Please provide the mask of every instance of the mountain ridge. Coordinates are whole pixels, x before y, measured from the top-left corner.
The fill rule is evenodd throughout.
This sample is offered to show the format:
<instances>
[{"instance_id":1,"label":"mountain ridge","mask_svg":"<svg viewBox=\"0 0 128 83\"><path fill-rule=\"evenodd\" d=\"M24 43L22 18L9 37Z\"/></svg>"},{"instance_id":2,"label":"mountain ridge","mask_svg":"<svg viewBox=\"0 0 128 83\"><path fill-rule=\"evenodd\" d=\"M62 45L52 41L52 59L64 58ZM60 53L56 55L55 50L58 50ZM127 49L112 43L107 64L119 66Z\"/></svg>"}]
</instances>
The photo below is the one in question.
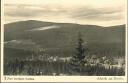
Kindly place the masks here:
<instances>
[{"instance_id":1,"label":"mountain ridge","mask_svg":"<svg viewBox=\"0 0 128 83\"><path fill-rule=\"evenodd\" d=\"M31 20L29 21L25 21L8 24L5 25L4 32L4 41L9 43L5 43L5 48L7 48L9 52L10 53L11 53L10 49L31 50L38 48L39 49L48 49L47 53L49 53L49 55L54 55L58 54L64 56L70 56L68 55L72 54L72 49L73 51L75 47L78 41L77 42L78 37L78 33L80 32L82 36L83 41L86 42L87 42L88 48L91 49L90 53L98 53L98 52L102 54L103 53L107 50L113 49L115 54L114 55L119 51L123 53L124 52L125 42L125 25L121 25L108 27L106 28L101 26L89 25L85 25L66 23L55 23L49 22L35 21ZM41 27L53 26L55 25L61 28L53 28L44 30L40 30L28 31L29 30L38 29ZM123 51L121 50L122 48L123 50ZM9 55L11 54L6 54ZM122 53L121 55L123 55ZM15 51L14 52L15 54Z\"/></svg>"},{"instance_id":2,"label":"mountain ridge","mask_svg":"<svg viewBox=\"0 0 128 83\"><path fill-rule=\"evenodd\" d=\"M4 24L4 25L8 25L18 23L26 22L30 23L28 22L33 23L34 21L34 23L38 22L43 23L48 23L61 24L71 24L80 25L93 26L104 27L105 28L109 27L120 26L124 26L126 24L115 25L111 26L107 26L105 27L106 26L95 25L87 24L83 24L71 23L63 23L53 22L45 21L33 20L27 20L23 21L18 21Z\"/></svg>"},{"instance_id":3,"label":"mountain ridge","mask_svg":"<svg viewBox=\"0 0 128 83\"><path fill-rule=\"evenodd\" d=\"M125 25L115 26L110 27L112 28L104 28L100 26L90 25L85 25L73 24L67 23L69 24L63 23L56 23L48 22L36 21L31 20L29 21L25 21L13 23L6 25L5 26L5 41L20 39L27 39L32 38L32 40L42 40L44 38L52 36L56 38L57 37L61 39L61 37L66 37L66 39L71 40L67 37L70 36L72 36L69 38L73 39L71 38L76 38L79 31L80 32L85 36L85 41L86 39L90 41L90 42L95 41L99 42L103 40L102 39L106 40L102 42L104 42L110 40L111 40L110 42L115 39L115 42L122 41L124 39L125 33L124 35L125 31ZM37 33L37 31L31 32L27 32L28 30L32 30L37 28L50 26L54 26L54 25L59 27L61 28L48 29L44 31L40 31L40 29ZM41 35L42 37L42 38L40 37ZM108 40L105 39L109 38L108 39ZM59 35L60 33L60 37ZM105 37L107 38L104 38Z\"/></svg>"}]
</instances>

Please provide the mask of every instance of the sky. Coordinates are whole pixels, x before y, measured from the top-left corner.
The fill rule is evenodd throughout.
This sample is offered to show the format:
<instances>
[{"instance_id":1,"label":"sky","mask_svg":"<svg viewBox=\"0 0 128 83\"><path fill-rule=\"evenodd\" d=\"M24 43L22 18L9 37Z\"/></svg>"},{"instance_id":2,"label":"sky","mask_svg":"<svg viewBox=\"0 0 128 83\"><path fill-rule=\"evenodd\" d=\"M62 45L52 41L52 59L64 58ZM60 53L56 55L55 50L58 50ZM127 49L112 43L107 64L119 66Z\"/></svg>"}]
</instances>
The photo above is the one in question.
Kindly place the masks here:
<instances>
[{"instance_id":1,"label":"sky","mask_svg":"<svg viewBox=\"0 0 128 83\"><path fill-rule=\"evenodd\" d=\"M4 0L4 15L5 23L28 20L36 20L54 22L70 23L87 24L104 26L111 26L123 24L125 23L125 0Z\"/></svg>"}]
</instances>

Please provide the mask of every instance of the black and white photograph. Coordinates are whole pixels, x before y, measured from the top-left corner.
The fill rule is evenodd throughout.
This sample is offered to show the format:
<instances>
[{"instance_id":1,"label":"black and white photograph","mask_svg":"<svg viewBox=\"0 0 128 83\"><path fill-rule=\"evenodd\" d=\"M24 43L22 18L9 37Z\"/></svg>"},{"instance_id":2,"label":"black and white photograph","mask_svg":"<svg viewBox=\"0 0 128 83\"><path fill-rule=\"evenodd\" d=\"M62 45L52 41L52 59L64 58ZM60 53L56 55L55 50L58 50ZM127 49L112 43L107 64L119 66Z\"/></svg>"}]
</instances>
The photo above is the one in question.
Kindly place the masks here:
<instances>
[{"instance_id":1,"label":"black and white photograph","mask_svg":"<svg viewBox=\"0 0 128 83\"><path fill-rule=\"evenodd\" d=\"M3 75L12 76L125 76L126 74L126 10L126 4L125 0L4 0L4 11L3 36L4 40L3 45Z\"/></svg>"}]
</instances>

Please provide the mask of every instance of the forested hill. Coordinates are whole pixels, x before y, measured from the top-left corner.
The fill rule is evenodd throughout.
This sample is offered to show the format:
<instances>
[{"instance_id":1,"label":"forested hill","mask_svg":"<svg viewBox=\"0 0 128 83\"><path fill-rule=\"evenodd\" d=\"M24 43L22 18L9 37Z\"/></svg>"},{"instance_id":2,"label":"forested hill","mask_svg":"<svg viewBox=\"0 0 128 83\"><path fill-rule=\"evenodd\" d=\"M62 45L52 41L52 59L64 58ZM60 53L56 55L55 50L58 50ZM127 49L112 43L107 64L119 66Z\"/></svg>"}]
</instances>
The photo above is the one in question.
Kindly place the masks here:
<instances>
[{"instance_id":1,"label":"forested hill","mask_svg":"<svg viewBox=\"0 0 128 83\"><path fill-rule=\"evenodd\" d=\"M89 42L93 42L110 43L124 43L125 33L125 25L121 25L109 27L105 27L93 25L84 25L68 23L60 23L46 22L31 20L27 20L29 21L22 21L6 24L5 25L5 41L27 39L31 39L35 42L42 43L48 43L55 42L53 43L54 45L59 44L67 44L72 42L76 40L78 33L78 32L82 32L81 33L83 37L84 41Z\"/></svg>"}]
</instances>

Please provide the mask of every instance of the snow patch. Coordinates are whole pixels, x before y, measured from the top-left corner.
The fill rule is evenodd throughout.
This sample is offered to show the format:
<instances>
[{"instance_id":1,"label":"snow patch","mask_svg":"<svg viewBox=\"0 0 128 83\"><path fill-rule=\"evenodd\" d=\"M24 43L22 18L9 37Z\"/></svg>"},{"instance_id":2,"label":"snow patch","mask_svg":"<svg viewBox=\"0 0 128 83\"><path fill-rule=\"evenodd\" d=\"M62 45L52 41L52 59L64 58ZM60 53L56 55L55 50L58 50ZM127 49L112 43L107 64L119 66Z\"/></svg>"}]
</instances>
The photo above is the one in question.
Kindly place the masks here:
<instances>
[{"instance_id":1,"label":"snow patch","mask_svg":"<svg viewBox=\"0 0 128 83\"><path fill-rule=\"evenodd\" d=\"M8 43L13 44L20 44L31 45L35 45L37 43L30 41L32 40L12 40L4 42L4 44L10 44Z\"/></svg>"},{"instance_id":2,"label":"snow patch","mask_svg":"<svg viewBox=\"0 0 128 83\"><path fill-rule=\"evenodd\" d=\"M41 27L39 28L28 30L29 31L38 31L45 30L49 29L60 28L60 27L56 25L52 25L52 26Z\"/></svg>"},{"instance_id":3,"label":"snow patch","mask_svg":"<svg viewBox=\"0 0 128 83\"><path fill-rule=\"evenodd\" d=\"M5 44L10 43L15 43L20 44L22 42L18 40L10 40L12 41L8 41L4 42Z\"/></svg>"}]
</instances>

